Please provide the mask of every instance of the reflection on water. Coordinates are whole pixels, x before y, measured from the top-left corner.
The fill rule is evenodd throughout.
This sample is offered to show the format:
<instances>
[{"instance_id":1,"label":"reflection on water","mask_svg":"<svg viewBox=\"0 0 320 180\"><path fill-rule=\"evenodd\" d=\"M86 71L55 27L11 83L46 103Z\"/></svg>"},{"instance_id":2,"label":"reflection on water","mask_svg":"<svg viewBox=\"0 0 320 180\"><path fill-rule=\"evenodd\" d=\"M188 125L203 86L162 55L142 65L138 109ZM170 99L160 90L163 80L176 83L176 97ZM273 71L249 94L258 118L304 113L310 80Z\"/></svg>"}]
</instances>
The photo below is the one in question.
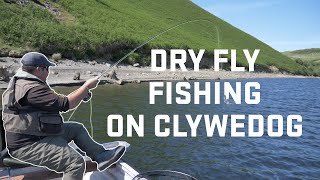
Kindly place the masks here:
<instances>
[{"instance_id":1,"label":"reflection on water","mask_svg":"<svg viewBox=\"0 0 320 180\"><path fill-rule=\"evenodd\" d=\"M259 105L236 105L229 99L220 98L227 102L220 105L191 105L165 105L165 99L157 99L157 104L149 106L149 83L139 84L128 84L123 86L113 85L102 85L93 91L93 116L94 138L100 142L123 140L131 143L131 148L124 157L126 161L140 172L158 169L167 169L180 171L188 173L200 179L225 178L229 179L240 178L245 179L249 177L274 179L279 178L288 178L315 179L320 177L320 163L319 159L320 149L319 117L320 113L320 79L259 79L249 81L259 81L261 86L261 101ZM197 137L190 137L191 130L184 114L196 115L201 114L230 114L261 114L265 117L271 114L279 114L283 116L285 123L287 114L300 114L303 118L303 135L298 138L292 138L285 135L279 138L273 138L266 136L259 138L244 137L240 138L230 137L230 124L228 123L226 137L220 137L215 130L214 137L207 137L205 123L201 121L197 130ZM171 129L169 137L162 138L154 136L154 117L158 114L166 114L170 116L176 114L180 115L179 127L180 131L186 131L189 137L185 138L172 137L173 122L163 126ZM124 118L124 136L116 138L107 137L107 117L111 114L121 114ZM132 137L127 137L126 130L126 114L132 114L137 119L139 114L144 114L144 137L139 137L134 132ZM90 108L88 103L80 106L71 120L82 122L90 131L89 112ZM55 88L57 92L66 94L71 92L76 88ZM68 113L63 115L67 119L72 113ZM244 83L249 80L240 80ZM247 126L243 130L246 132Z\"/></svg>"}]
</instances>

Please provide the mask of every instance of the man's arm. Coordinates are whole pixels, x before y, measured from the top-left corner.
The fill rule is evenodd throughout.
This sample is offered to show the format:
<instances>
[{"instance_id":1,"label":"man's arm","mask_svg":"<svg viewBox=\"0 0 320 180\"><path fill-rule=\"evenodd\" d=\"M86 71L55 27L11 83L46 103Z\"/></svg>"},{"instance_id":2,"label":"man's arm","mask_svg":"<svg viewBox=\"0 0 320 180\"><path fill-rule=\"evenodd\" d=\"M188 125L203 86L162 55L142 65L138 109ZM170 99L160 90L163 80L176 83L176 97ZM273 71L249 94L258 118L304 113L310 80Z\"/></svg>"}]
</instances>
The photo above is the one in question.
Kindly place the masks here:
<instances>
[{"instance_id":1,"label":"man's arm","mask_svg":"<svg viewBox=\"0 0 320 180\"><path fill-rule=\"evenodd\" d=\"M94 89L97 85L99 81L95 78L87 80L80 88L79 88L67 96L57 94L51 89L48 86L44 85L37 86L29 90L27 94L20 102L22 106L26 105L30 105L45 111L63 111L65 112L78 106L82 100L88 93L90 89Z\"/></svg>"},{"instance_id":2,"label":"man's arm","mask_svg":"<svg viewBox=\"0 0 320 180\"><path fill-rule=\"evenodd\" d=\"M73 92L71 93L67 96L69 103L69 109L72 109L78 106L82 100L86 97L89 92L90 88L91 89L97 88L96 87L99 82L100 81L96 78L92 78L92 79L87 80L82 86Z\"/></svg>"}]
</instances>

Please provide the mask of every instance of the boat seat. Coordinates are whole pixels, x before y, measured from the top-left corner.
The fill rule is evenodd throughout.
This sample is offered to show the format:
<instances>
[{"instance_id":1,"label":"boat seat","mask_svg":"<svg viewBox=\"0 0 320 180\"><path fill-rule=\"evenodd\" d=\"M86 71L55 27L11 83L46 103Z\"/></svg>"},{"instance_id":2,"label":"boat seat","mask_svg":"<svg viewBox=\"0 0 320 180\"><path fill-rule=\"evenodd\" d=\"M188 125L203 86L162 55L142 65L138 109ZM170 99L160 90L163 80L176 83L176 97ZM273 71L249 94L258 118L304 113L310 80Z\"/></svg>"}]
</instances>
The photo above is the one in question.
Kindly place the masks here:
<instances>
[{"instance_id":1,"label":"boat seat","mask_svg":"<svg viewBox=\"0 0 320 180\"><path fill-rule=\"evenodd\" d=\"M9 167L14 168L23 167L30 166L29 164L19 161L10 157L6 158L3 159L3 164L5 167Z\"/></svg>"},{"instance_id":2,"label":"boat seat","mask_svg":"<svg viewBox=\"0 0 320 180\"><path fill-rule=\"evenodd\" d=\"M5 167L16 168L30 166L29 164L19 161L10 157L7 151L7 149L5 149L1 151L0 162L1 160L0 165L0 167Z\"/></svg>"}]
</instances>

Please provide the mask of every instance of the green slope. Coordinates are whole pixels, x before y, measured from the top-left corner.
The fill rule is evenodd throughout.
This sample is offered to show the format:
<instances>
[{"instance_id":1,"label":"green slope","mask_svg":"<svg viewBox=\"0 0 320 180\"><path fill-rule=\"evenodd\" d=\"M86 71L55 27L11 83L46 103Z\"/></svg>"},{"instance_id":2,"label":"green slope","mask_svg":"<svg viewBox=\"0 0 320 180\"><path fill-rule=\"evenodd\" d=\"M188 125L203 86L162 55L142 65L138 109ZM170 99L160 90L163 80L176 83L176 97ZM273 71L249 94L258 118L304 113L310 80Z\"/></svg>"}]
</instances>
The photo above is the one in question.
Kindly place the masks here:
<instances>
[{"instance_id":1,"label":"green slope","mask_svg":"<svg viewBox=\"0 0 320 180\"><path fill-rule=\"evenodd\" d=\"M295 60L297 59L301 59L303 61L320 61L320 48L312 48L310 49L304 49L300 50L290 51L283 52L283 54L284 54Z\"/></svg>"},{"instance_id":2,"label":"green slope","mask_svg":"<svg viewBox=\"0 0 320 180\"><path fill-rule=\"evenodd\" d=\"M239 65L247 65L246 61L242 53L242 49L250 49L252 53L254 49L261 49L256 64L260 65L260 69L265 70L269 66L273 65L277 67L281 70L299 74L306 74L307 71L304 66L299 64L260 41L207 12L194 4L188 0L161 0L156 1L144 0L122 0L118 1L98 0L66 0L51 2L52 6L59 10L60 16L54 15L47 10L31 2L26 8L16 4L8 4L0 0L0 16L2 19L0 23L0 47L20 48L37 50L49 55L58 52L62 53L64 57L74 57L76 58L110 56L112 60L116 60L124 54L128 52L137 45L165 29L177 24L188 20L201 19L206 19L213 23L203 22L196 22L184 25L159 37L137 52L133 58L142 59L143 63L147 64L148 56L151 48L188 48L197 49L204 48L208 52L213 52L213 49L218 48L218 38L216 27L219 29L220 48L231 49L238 49L237 59L238 58Z\"/></svg>"},{"instance_id":3,"label":"green slope","mask_svg":"<svg viewBox=\"0 0 320 180\"><path fill-rule=\"evenodd\" d=\"M313 48L309 49L304 49L300 50L290 51L283 52L283 54L289 57L294 60L298 63L306 67L312 74L316 76L320 76L320 48Z\"/></svg>"}]
</instances>

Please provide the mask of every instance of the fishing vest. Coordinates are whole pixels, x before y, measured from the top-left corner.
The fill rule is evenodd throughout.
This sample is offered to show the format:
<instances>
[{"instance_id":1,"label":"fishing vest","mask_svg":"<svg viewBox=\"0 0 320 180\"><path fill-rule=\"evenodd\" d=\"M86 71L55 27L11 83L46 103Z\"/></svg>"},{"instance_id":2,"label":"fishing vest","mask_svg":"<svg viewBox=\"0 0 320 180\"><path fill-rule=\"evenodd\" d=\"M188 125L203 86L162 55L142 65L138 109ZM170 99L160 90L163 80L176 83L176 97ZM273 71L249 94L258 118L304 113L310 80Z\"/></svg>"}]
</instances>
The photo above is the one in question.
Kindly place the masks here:
<instances>
[{"instance_id":1,"label":"fishing vest","mask_svg":"<svg viewBox=\"0 0 320 180\"><path fill-rule=\"evenodd\" d=\"M2 102L2 106L3 111L2 118L4 126L4 129L8 132L40 136L57 135L62 133L62 129L63 119L59 112L49 112L41 110L30 105L22 106L19 103L20 100L25 97L28 91L32 88L41 85L41 86L45 85L48 86L47 84L31 74L24 72L18 72L10 81L7 90L3 93Z\"/></svg>"}]
</instances>

